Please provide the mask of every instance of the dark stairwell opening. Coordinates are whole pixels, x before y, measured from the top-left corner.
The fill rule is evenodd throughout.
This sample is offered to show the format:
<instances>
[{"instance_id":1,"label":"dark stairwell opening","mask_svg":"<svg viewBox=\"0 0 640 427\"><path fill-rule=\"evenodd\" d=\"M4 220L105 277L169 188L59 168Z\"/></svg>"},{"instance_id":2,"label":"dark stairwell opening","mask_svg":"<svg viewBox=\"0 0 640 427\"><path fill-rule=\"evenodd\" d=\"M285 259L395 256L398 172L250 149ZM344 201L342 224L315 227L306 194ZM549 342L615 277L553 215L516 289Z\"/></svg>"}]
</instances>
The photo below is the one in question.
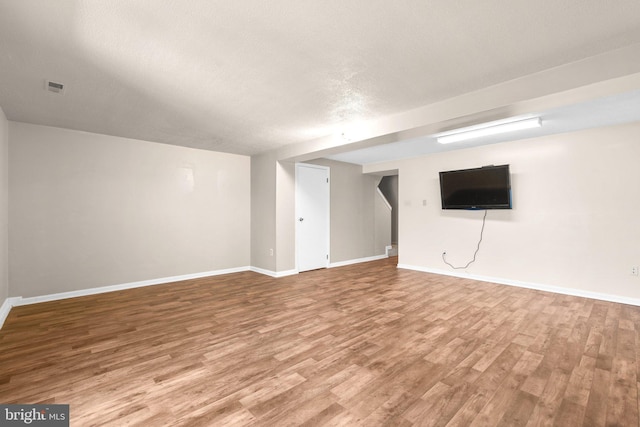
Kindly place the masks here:
<instances>
[{"instance_id":1,"label":"dark stairwell opening","mask_svg":"<svg viewBox=\"0 0 640 427\"><path fill-rule=\"evenodd\" d=\"M391 242L395 253L397 253L398 241L398 175L392 176L384 176L378 185L378 187L392 208L391 215Z\"/></svg>"}]
</instances>

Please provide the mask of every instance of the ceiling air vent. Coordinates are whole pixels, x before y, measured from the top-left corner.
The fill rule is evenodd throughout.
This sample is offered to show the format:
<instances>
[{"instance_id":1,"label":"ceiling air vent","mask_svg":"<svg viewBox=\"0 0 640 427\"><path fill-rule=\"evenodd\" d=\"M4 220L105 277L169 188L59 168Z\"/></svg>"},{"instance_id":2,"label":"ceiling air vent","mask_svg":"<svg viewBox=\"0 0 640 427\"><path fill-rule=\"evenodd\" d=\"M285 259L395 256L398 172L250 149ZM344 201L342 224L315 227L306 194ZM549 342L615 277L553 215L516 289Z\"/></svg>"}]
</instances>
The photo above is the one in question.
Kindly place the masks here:
<instances>
[{"instance_id":1,"label":"ceiling air vent","mask_svg":"<svg viewBox=\"0 0 640 427\"><path fill-rule=\"evenodd\" d=\"M46 87L48 91L60 94L64 93L64 84L51 81L47 81Z\"/></svg>"}]
</instances>

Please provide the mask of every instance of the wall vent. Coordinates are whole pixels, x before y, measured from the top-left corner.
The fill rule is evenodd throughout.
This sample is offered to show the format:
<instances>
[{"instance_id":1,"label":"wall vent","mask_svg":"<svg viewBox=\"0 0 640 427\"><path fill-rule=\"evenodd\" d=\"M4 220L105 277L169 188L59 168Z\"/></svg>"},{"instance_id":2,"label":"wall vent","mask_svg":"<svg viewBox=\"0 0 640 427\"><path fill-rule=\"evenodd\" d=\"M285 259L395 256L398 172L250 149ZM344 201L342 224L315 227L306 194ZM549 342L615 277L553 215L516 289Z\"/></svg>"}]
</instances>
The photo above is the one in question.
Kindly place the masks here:
<instances>
[{"instance_id":1,"label":"wall vent","mask_svg":"<svg viewBox=\"0 0 640 427\"><path fill-rule=\"evenodd\" d=\"M60 94L64 93L64 84L47 80L46 83L46 88L48 91Z\"/></svg>"}]
</instances>

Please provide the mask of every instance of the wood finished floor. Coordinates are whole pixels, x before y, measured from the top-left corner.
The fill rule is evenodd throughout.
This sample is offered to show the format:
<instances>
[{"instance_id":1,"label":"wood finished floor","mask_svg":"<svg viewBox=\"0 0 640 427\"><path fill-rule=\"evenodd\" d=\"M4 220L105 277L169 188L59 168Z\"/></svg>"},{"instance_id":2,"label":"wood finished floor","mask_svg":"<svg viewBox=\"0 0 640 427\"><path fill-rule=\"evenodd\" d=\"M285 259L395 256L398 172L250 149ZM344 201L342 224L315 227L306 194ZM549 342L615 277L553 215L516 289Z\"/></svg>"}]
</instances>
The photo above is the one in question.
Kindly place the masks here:
<instances>
[{"instance_id":1,"label":"wood finished floor","mask_svg":"<svg viewBox=\"0 0 640 427\"><path fill-rule=\"evenodd\" d=\"M236 425L283 426L287 425L512 426L637 426L640 341L640 308L618 304L397 269L395 258L276 279L250 272L227 275L13 308L0 333L0 403L70 403L72 426L106 425L183 426Z\"/></svg>"}]
</instances>

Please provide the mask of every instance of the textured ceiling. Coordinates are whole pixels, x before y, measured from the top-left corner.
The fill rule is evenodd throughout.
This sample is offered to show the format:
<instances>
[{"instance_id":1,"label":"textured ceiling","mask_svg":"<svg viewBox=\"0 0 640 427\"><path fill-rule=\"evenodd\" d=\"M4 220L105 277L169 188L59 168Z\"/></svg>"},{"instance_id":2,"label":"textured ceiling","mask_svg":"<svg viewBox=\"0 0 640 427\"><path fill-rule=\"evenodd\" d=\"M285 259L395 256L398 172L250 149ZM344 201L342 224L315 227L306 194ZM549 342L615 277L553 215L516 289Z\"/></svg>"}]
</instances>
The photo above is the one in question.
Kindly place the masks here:
<instances>
[{"instance_id":1,"label":"textured ceiling","mask_svg":"<svg viewBox=\"0 0 640 427\"><path fill-rule=\"evenodd\" d=\"M338 131L344 124L395 114L515 78L640 42L640 1L560 0L545 3L517 0L402 1L374 0L307 1L293 0L256 1L58 0L0 0L0 106L10 120L60 127L239 154L252 154L321 137ZM66 84L63 96L44 90L47 79Z\"/></svg>"}]
</instances>

